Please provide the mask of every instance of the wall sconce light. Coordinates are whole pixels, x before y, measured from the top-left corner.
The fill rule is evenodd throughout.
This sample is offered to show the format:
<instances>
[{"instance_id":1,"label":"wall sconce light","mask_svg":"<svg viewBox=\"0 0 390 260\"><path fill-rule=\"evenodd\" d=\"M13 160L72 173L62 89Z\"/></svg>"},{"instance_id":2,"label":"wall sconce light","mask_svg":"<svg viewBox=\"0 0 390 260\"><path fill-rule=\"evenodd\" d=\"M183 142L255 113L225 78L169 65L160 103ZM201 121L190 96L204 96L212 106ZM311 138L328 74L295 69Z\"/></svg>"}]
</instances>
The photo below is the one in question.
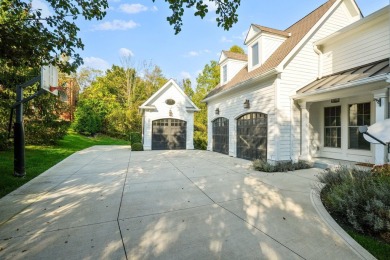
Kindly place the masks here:
<instances>
[{"instance_id":1,"label":"wall sconce light","mask_svg":"<svg viewBox=\"0 0 390 260\"><path fill-rule=\"evenodd\" d=\"M220 113L220 112L219 108L216 108L215 111L215 115L219 115Z\"/></svg>"},{"instance_id":2,"label":"wall sconce light","mask_svg":"<svg viewBox=\"0 0 390 260\"><path fill-rule=\"evenodd\" d=\"M381 98L374 98L373 101L375 101L379 106L380 108L381 106Z\"/></svg>"},{"instance_id":3,"label":"wall sconce light","mask_svg":"<svg viewBox=\"0 0 390 260\"><path fill-rule=\"evenodd\" d=\"M247 109L251 108L250 107L250 102L247 98L247 100L245 100L244 104L244 108Z\"/></svg>"},{"instance_id":4,"label":"wall sconce light","mask_svg":"<svg viewBox=\"0 0 390 260\"><path fill-rule=\"evenodd\" d=\"M173 113L171 109L169 111L169 116L172 117L173 117Z\"/></svg>"}]
</instances>

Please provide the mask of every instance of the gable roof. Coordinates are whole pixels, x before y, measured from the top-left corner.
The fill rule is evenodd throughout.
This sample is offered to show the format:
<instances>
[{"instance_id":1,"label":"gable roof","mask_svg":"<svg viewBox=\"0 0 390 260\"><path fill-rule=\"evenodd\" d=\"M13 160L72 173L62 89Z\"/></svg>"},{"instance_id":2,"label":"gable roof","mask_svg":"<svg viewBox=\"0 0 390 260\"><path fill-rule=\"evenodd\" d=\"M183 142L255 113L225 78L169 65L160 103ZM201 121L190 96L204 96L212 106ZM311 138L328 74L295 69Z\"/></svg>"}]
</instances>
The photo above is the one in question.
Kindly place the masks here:
<instances>
[{"instance_id":1,"label":"gable roof","mask_svg":"<svg viewBox=\"0 0 390 260\"><path fill-rule=\"evenodd\" d=\"M146 101L140 106L139 107L140 110L153 109L155 108L153 104L157 99L171 87L173 87L184 97L186 101L190 106L185 107L189 111L200 111L200 110L191 100L184 92L178 84L172 79L171 79L166 83Z\"/></svg>"},{"instance_id":2,"label":"gable roof","mask_svg":"<svg viewBox=\"0 0 390 260\"><path fill-rule=\"evenodd\" d=\"M247 55L245 54L238 53L229 51L222 51L220 61L222 57L223 54L226 58L227 59L231 59L243 61L247 61L248 59Z\"/></svg>"},{"instance_id":3,"label":"gable roof","mask_svg":"<svg viewBox=\"0 0 390 260\"><path fill-rule=\"evenodd\" d=\"M288 30L283 31L281 30L275 29L268 27L255 24L252 25L254 26L260 30L268 33L282 36L287 37L291 36L290 35L290 32L286 31Z\"/></svg>"},{"instance_id":4,"label":"gable roof","mask_svg":"<svg viewBox=\"0 0 390 260\"><path fill-rule=\"evenodd\" d=\"M219 84L211 91L207 95L204 100L206 100L211 97L217 94L243 84L250 79L258 77L276 68L288 55L299 43L304 37L308 33L333 5L337 0L330 0L325 3L295 23L283 32L291 33L291 36L286 39L273 53L260 67L249 72L248 71L248 66L246 66L230 81L222 86Z\"/></svg>"}]
</instances>

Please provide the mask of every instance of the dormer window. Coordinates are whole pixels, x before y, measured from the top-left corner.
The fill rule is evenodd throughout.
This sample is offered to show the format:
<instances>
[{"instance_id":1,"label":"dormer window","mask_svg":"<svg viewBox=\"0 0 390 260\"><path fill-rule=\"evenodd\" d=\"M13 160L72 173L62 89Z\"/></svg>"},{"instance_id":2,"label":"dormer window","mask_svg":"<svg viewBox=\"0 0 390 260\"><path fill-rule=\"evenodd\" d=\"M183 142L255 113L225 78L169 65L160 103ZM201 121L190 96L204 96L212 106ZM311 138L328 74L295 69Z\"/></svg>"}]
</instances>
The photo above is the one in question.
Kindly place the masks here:
<instances>
[{"instance_id":1,"label":"dormer window","mask_svg":"<svg viewBox=\"0 0 390 260\"><path fill-rule=\"evenodd\" d=\"M258 43L255 43L252 47L252 67L253 67L259 64L259 48Z\"/></svg>"},{"instance_id":2,"label":"dormer window","mask_svg":"<svg viewBox=\"0 0 390 260\"><path fill-rule=\"evenodd\" d=\"M224 83L227 82L227 65L226 63L223 67L223 81Z\"/></svg>"}]
</instances>

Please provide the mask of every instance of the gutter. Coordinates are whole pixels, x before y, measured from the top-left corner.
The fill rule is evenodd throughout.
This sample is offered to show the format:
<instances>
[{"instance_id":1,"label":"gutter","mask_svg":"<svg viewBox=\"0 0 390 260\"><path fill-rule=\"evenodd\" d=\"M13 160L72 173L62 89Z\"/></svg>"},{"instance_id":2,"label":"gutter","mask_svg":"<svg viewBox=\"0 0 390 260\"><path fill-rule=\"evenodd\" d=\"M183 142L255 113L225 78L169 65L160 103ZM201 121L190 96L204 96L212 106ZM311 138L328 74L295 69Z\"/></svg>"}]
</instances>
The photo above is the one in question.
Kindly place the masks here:
<instances>
[{"instance_id":1,"label":"gutter","mask_svg":"<svg viewBox=\"0 0 390 260\"><path fill-rule=\"evenodd\" d=\"M323 53L321 49L320 49L318 45L314 44L313 47L314 51L318 56L318 79L321 79L323 75L322 74L322 67Z\"/></svg>"},{"instance_id":2,"label":"gutter","mask_svg":"<svg viewBox=\"0 0 390 260\"><path fill-rule=\"evenodd\" d=\"M240 88L245 85L251 84L256 82L270 77L278 74L282 73L283 70L278 67L276 67L260 75L249 79L245 81L241 82L237 84L233 87L226 90L218 93L210 97L204 99L200 102L206 103L209 101L219 97L226 94L231 93L231 92Z\"/></svg>"}]
</instances>

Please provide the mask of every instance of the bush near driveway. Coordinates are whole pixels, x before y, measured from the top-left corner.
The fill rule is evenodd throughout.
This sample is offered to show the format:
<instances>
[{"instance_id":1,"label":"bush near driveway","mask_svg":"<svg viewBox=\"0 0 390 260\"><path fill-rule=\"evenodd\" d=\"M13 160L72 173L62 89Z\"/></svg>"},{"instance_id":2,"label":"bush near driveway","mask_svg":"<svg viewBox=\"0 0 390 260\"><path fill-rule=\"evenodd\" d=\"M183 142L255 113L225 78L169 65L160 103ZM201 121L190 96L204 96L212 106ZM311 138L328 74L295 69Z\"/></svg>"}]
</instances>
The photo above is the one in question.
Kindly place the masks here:
<instances>
[{"instance_id":1,"label":"bush near driveway","mask_svg":"<svg viewBox=\"0 0 390 260\"><path fill-rule=\"evenodd\" d=\"M302 169L307 169L312 167L313 166L309 163L305 161L301 161L301 160L295 163L291 162L292 161L284 162L279 162L275 164L268 163L267 161L258 159L254 161L253 161L252 165L254 169L259 171L266 172L284 172L297 170Z\"/></svg>"},{"instance_id":2,"label":"bush near driveway","mask_svg":"<svg viewBox=\"0 0 390 260\"><path fill-rule=\"evenodd\" d=\"M131 151L143 151L143 147L142 143L135 143L131 145Z\"/></svg>"},{"instance_id":3,"label":"bush near driveway","mask_svg":"<svg viewBox=\"0 0 390 260\"><path fill-rule=\"evenodd\" d=\"M359 232L379 237L390 243L390 174L388 168L378 169L372 171L353 168L341 167L335 169L327 170L317 178L326 185L322 192L321 197L328 211L340 221L352 227Z\"/></svg>"}]
</instances>

